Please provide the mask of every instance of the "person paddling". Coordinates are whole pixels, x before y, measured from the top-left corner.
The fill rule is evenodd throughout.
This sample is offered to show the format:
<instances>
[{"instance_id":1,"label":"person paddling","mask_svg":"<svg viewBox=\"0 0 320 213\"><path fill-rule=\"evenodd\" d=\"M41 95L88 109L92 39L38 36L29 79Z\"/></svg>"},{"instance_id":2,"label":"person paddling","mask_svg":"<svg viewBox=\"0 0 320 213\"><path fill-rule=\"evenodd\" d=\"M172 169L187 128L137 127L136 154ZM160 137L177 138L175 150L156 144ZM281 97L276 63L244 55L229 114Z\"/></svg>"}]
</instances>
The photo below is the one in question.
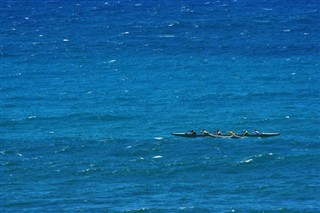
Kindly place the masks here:
<instances>
[{"instance_id":1,"label":"person paddling","mask_svg":"<svg viewBox=\"0 0 320 213\"><path fill-rule=\"evenodd\" d=\"M192 130L189 132L193 135L194 135L198 134L193 130Z\"/></svg>"},{"instance_id":2,"label":"person paddling","mask_svg":"<svg viewBox=\"0 0 320 213\"><path fill-rule=\"evenodd\" d=\"M235 135L235 133L233 131L229 130L226 132L230 135Z\"/></svg>"},{"instance_id":3,"label":"person paddling","mask_svg":"<svg viewBox=\"0 0 320 213\"><path fill-rule=\"evenodd\" d=\"M217 135L221 135L223 133L219 130L217 130L215 134Z\"/></svg>"},{"instance_id":4,"label":"person paddling","mask_svg":"<svg viewBox=\"0 0 320 213\"><path fill-rule=\"evenodd\" d=\"M247 130L243 130L243 135L245 136L249 135L249 132Z\"/></svg>"}]
</instances>

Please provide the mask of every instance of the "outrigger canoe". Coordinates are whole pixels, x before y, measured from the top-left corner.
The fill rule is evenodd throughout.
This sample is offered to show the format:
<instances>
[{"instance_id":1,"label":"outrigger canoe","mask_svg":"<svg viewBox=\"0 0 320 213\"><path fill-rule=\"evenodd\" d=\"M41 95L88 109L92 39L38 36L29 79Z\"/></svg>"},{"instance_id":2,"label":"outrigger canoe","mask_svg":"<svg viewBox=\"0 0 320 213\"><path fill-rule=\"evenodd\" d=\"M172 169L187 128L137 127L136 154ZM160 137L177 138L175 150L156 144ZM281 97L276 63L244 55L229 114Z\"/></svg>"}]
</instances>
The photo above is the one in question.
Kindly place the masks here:
<instances>
[{"instance_id":1,"label":"outrigger canoe","mask_svg":"<svg viewBox=\"0 0 320 213\"><path fill-rule=\"evenodd\" d=\"M219 135L215 134L205 131L204 132L200 134L196 133L189 132L177 133L170 133L175 136L176 136L192 138L201 137L205 137L222 138L234 138L251 137L267 137L278 136L281 134L279 133L268 133L250 134L245 134L247 135L241 134L232 134L234 135L225 134Z\"/></svg>"}]
</instances>

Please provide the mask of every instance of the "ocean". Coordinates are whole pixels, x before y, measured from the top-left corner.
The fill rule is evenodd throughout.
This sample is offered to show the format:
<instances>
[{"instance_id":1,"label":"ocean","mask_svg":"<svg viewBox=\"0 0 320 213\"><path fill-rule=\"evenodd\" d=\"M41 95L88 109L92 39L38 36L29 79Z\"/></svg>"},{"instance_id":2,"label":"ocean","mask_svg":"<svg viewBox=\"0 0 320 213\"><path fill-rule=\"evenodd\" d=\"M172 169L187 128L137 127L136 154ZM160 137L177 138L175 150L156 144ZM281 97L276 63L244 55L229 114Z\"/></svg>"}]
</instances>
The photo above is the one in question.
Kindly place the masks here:
<instances>
[{"instance_id":1,"label":"ocean","mask_svg":"<svg viewBox=\"0 0 320 213\"><path fill-rule=\"evenodd\" d=\"M117 1L2 0L0 4L1 47L0 84L1 101L0 140L0 212L264 212L320 212L320 47L320 2L316 0L300 1L261 0L173 1L164 0L146 1L121 0ZM205 130L213 132L217 130L239 132L243 131L280 132L279 136L266 138L246 137L237 139L204 137L198 138L173 137L172 132L198 131Z\"/></svg>"}]
</instances>

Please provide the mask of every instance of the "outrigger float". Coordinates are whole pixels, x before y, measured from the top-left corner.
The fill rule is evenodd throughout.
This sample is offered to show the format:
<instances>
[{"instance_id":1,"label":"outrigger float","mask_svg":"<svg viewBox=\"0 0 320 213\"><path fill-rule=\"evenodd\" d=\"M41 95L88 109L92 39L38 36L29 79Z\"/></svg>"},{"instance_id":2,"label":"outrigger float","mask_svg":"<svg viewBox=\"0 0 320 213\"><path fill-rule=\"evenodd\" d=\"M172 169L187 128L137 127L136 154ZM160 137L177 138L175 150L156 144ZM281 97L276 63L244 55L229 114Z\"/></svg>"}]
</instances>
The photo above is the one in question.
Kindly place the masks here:
<instances>
[{"instance_id":1,"label":"outrigger float","mask_svg":"<svg viewBox=\"0 0 320 213\"><path fill-rule=\"evenodd\" d=\"M236 134L238 133L232 134L214 134L207 131L203 131L202 133L197 133L193 131L188 131L190 132L175 133L171 133L172 135L182 137L192 138L203 137L222 138L234 138L253 137L269 137L278 136L281 134L279 133L267 133L249 134Z\"/></svg>"}]
</instances>

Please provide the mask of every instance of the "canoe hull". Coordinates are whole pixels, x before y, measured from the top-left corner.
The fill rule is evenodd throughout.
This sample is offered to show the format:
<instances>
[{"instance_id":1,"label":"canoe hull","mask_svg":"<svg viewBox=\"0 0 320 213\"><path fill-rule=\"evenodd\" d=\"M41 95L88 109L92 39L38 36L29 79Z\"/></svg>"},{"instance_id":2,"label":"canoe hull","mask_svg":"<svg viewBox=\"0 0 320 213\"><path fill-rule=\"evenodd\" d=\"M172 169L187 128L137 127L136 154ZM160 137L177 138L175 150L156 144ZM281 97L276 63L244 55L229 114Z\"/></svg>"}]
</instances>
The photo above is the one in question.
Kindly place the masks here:
<instances>
[{"instance_id":1,"label":"canoe hull","mask_svg":"<svg viewBox=\"0 0 320 213\"><path fill-rule=\"evenodd\" d=\"M240 135L238 136L247 137L269 137L278 136L281 134L279 133L262 133L258 134L254 134L244 135Z\"/></svg>"},{"instance_id":2,"label":"canoe hull","mask_svg":"<svg viewBox=\"0 0 320 213\"><path fill-rule=\"evenodd\" d=\"M281 134L279 133L269 133L251 134L245 135L241 134L237 134L231 135L226 134L218 135L207 132L204 134L193 134L188 132L185 132L181 133L170 133L175 136L191 138L204 137L221 138L234 138L251 137L258 137L262 138L267 137L279 136Z\"/></svg>"},{"instance_id":3,"label":"canoe hull","mask_svg":"<svg viewBox=\"0 0 320 213\"><path fill-rule=\"evenodd\" d=\"M181 137L194 138L200 137L204 137L207 136L203 134L199 134L185 133L171 133L172 135Z\"/></svg>"}]
</instances>

